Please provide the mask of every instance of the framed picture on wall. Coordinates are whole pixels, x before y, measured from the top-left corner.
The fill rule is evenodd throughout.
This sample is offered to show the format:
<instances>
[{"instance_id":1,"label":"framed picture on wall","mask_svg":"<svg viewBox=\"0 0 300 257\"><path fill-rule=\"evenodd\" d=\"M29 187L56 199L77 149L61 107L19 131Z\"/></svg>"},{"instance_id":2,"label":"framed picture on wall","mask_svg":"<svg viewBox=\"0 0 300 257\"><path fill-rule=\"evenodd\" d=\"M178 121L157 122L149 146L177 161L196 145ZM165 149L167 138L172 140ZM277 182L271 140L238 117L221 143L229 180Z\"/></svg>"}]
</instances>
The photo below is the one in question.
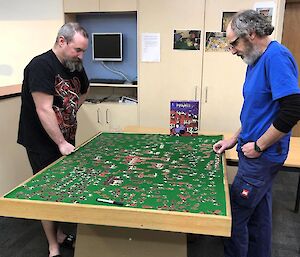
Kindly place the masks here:
<instances>
[{"instance_id":1,"label":"framed picture on wall","mask_svg":"<svg viewBox=\"0 0 300 257\"><path fill-rule=\"evenodd\" d=\"M275 16L276 4L273 2L259 2L254 5L254 9L261 14L265 15L269 20L272 24L274 27L275 23Z\"/></svg>"},{"instance_id":2,"label":"framed picture on wall","mask_svg":"<svg viewBox=\"0 0 300 257\"><path fill-rule=\"evenodd\" d=\"M222 19L222 23L221 30L222 32L226 32L226 29L230 21L234 14L236 14L236 12L223 12Z\"/></svg>"},{"instance_id":3,"label":"framed picture on wall","mask_svg":"<svg viewBox=\"0 0 300 257\"><path fill-rule=\"evenodd\" d=\"M225 32L206 32L206 44L205 51L208 52L224 52L229 50L229 47Z\"/></svg>"},{"instance_id":4,"label":"framed picture on wall","mask_svg":"<svg viewBox=\"0 0 300 257\"><path fill-rule=\"evenodd\" d=\"M174 40L173 49L182 50L200 50L200 41L201 31L199 30L174 30Z\"/></svg>"}]
</instances>

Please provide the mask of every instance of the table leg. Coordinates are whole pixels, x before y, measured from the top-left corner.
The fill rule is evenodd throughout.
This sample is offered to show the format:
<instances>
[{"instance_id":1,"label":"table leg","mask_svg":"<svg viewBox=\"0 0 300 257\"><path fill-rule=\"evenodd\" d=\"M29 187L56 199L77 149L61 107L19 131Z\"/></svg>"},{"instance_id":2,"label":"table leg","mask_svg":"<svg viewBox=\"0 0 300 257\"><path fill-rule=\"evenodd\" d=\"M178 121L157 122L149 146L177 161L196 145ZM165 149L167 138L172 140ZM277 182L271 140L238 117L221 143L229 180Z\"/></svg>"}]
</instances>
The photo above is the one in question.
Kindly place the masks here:
<instances>
[{"instance_id":1,"label":"table leg","mask_svg":"<svg viewBox=\"0 0 300 257\"><path fill-rule=\"evenodd\" d=\"M110 257L152 257L156 256L173 257L187 257L187 245L186 234L161 231L159 231L114 227L106 226L92 225L78 224L77 233L77 238L75 252L75 257L97 257L101 256Z\"/></svg>"},{"instance_id":2,"label":"table leg","mask_svg":"<svg viewBox=\"0 0 300 257\"><path fill-rule=\"evenodd\" d=\"M298 184L296 198L296 202L294 212L297 213L298 213L299 209L300 194L300 173L299 175Z\"/></svg>"}]
</instances>

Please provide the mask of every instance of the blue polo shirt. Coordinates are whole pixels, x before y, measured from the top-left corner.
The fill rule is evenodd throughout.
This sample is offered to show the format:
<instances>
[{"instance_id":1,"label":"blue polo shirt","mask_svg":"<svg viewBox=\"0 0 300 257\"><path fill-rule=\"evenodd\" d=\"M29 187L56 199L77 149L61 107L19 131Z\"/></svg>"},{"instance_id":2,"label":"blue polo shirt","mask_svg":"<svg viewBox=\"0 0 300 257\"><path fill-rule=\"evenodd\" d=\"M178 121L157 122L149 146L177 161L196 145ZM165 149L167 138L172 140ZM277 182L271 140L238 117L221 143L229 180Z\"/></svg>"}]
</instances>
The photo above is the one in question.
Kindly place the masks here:
<instances>
[{"instance_id":1,"label":"blue polo shirt","mask_svg":"<svg viewBox=\"0 0 300 257\"><path fill-rule=\"evenodd\" d=\"M258 140L261 137L274 121L279 110L279 104L277 100L283 97L300 92L298 85L298 70L296 62L289 50L287 48L275 41L272 41L266 50L253 65L248 65L245 80L243 87L243 93L244 101L240 116L241 124L241 130L237 150L241 152L241 146L245 143ZM284 137L264 151L263 155L273 162L284 162L288 153L290 133L284 136Z\"/></svg>"}]
</instances>

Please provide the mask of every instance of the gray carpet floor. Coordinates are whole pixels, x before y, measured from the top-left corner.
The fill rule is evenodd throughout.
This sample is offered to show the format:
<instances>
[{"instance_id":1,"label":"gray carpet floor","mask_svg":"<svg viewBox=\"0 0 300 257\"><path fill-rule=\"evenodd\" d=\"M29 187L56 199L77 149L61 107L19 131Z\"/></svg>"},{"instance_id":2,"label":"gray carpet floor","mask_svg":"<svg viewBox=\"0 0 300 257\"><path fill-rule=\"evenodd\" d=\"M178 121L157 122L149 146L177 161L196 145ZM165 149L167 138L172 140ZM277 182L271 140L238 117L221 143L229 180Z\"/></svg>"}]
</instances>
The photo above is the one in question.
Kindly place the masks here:
<instances>
[{"instance_id":1,"label":"gray carpet floor","mask_svg":"<svg viewBox=\"0 0 300 257\"><path fill-rule=\"evenodd\" d=\"M273 190L273 236L272 257L300 257L300 213L294 213L293 210L295 203L296 191L299 174L290 172L280 172L276 178ZM42 227L39 221L4 217L0 217L0 257L48 257L48 248ZM222 257L223 253L222 238L220 237L197 235L188 235L188 257ZM62 226L67 233L76 232L76 224L63 223ZM73 257L75 253L71 249L62 249L62 255L65 257ZM104 257L99 253L99 257Z\"/></svg>"}]
</instances>

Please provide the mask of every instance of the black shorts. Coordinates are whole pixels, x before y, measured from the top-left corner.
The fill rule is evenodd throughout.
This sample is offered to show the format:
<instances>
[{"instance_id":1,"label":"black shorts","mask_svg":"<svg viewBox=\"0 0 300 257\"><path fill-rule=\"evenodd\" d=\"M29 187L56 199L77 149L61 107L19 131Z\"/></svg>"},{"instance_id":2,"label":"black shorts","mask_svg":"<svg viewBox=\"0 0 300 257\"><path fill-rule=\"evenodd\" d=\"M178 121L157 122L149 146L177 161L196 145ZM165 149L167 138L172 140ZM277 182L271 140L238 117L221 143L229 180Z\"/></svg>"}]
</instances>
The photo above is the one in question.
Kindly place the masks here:
<instances>
[{"instance_id":1,"label":"black shorts","mask_svg":"<svg viewBox=\"0 0 300 257\"><path fill-rule=\"evenodd\" d=\"M62 156L60 152L37 152L27 149L26 149L29 161L33 171L33 174L35 174L46 167L50 164L58 159Z\"/></svg>"}]
</instances>

